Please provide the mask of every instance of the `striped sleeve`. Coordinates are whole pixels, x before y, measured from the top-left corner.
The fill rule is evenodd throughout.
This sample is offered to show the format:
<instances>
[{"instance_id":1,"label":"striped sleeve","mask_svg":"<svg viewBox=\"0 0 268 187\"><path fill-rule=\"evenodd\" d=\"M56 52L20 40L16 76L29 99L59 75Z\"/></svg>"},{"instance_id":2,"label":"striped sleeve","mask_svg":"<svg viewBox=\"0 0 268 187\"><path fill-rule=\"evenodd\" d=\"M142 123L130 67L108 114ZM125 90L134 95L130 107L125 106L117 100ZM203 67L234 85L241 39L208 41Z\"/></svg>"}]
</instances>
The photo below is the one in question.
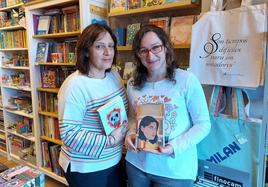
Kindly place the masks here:
<instances>
[{"instance_id":1,"label":"striped sleeve","mask_svg":"<svg viewBox=\"0 0 268 187\"><path fill-rule=\"evenodd\" d=\"M59 115L59 123L60 133L63 144L73 151L83 154L95 159L99 158L106 145L107 140L107 136L95 132L89 128L82 128L83 120L85 113L85 108L81 105L71 102L61 101L59 98L59 108L60 106Z\"/></svg>"}]
</instances>

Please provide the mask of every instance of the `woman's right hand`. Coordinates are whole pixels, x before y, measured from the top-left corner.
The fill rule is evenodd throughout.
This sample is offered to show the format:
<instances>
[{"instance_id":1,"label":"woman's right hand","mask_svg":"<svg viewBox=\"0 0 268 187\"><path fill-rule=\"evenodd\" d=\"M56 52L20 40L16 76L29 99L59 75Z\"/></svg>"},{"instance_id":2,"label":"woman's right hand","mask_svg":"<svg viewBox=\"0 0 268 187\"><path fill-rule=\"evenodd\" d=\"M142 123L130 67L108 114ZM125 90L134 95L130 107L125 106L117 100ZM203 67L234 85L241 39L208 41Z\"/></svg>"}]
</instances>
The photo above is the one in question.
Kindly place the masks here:
<instances>
[{"instance_id":1,"label":"woman's right hand","mask_svg":"<svg viewBox=\"0 0 268 187\"><path fill-rule=\"evenodd\" d=\"M128 150L133 151L137 151L136 146L135 148L135 143L136 135L134 134L130 134L126 136L125 141L125 145L127 149Z\"/></svg>"},{"instance_id":2,"label":"woman's right hand","mask_svg":"<svg viewBox=\"0 0 268 187\"><path fill-rule=\"evenodd\" d=\"M120 126L120 127L112 131L110 135L108 136L108 140L107 147L112 147L116 146L121 143L123 142L125 135L128 130L128 125L127 123Z\"/></svg>"}]
</instances>

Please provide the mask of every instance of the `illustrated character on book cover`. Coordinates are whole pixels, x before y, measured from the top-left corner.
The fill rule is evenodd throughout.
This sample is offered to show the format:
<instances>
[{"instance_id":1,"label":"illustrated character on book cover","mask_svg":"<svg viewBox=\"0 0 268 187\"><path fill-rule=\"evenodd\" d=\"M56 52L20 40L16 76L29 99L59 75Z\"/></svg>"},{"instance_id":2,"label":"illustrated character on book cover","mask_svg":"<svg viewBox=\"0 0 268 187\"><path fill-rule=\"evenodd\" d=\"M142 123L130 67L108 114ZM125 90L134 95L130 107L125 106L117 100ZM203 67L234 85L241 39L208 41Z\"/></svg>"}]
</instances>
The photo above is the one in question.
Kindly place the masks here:
<instances>
[{"instance_id":1,"label":"illustrated character on book cover","mask_svg":"<svg viewBox=\"0 0 268 187\"><path fill-rule=\"evenodd\" d=\"M113 128L117 128L119 127L121 123L121 119L120 108L115 108L117 109L113 109L109 114L108 112L107 117L108 125Z\"/></svg>"},{"instance_id":2,"label":"illustrated character on book cover","mask_svg":"<svg viewBox=\"0 0 268 187\"><path fill-rule=\"evenodd\" d=\"M159 123L154 117L150 116L145 116L145 117L141 119L139 126L138 143L139 144L138 147L142 149L146 148L153 149L157 149L158 147L158 131Z\"/></svg>"}]
</instances>

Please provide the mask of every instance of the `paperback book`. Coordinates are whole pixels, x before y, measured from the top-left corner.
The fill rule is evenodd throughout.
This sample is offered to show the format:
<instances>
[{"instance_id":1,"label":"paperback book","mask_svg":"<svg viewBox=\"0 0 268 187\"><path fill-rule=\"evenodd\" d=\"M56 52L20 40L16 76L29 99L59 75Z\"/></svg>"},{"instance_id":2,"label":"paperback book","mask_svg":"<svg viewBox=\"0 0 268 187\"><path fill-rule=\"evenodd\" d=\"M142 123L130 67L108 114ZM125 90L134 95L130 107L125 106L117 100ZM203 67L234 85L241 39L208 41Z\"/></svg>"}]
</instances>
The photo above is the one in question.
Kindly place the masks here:
<instances>
[{"instance_id":1,"label":"paperback book","mask_svg":"<svg viewBox=\"0 0 268 187\"><path fill-rule=\"evenodd\" d=\"M107 135L108 135L114 130L122 125L127 123L128 121L127 115L124 103L122 97L118 96L113 99L109 101L105 104L99 108L97 109L99 116L100 121L102 122L103 128L106 134Z\"/></svg>"},{"instance_id":2,"label":"paperback book","mask_svg":"<svg viewBox=\"0 0 268 187\"><path fill-rule=\"evenodd\" d=\"M158 150L160 146L164 147L165 146L164 135L163 125L164 113L164 104L146 104L142 105L137 106L137 113L136 136L135 147L141 150L147 149L145 150Z\"/></svg>"}]
</instances>

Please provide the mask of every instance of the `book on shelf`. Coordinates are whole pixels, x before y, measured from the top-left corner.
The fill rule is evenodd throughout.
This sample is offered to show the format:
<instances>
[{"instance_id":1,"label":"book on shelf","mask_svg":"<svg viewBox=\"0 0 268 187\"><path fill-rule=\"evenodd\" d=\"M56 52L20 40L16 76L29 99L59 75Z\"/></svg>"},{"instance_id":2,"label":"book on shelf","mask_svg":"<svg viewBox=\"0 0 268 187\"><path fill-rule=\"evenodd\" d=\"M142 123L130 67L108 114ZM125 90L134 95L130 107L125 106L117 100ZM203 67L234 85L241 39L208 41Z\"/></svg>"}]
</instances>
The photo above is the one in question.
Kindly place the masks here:
<instances>
[{"instance_id":1,"label":"book on shelf","mask_svg":"<svg viewBox=\"0 0 268 187\"><path fill-rule=\"evenodd\" d=\"M121 12L125 11L127 6L127 0L111 0L110 3L110 13L114 13Z\"/></svg>"},{"instance_id":2,"label":"book on shelf","mask_svg":"<svg viewBox=\"0 0 268 187\"><path fill-rule=\"evenodd\" d=\"M136 9L141 7L141 0L128 0L128 9Z\"/></svg>"},{"instance_id":3,"label":"book on shelf","mask_svg":"<svg viewBox=\"0 0 268 187\"><path fill-rule=\"evenodd\" d=\"M41 79L42 87L45 88L57 88L58 83L57 80L57 73L58 73L57 69L48 67L43 67L41 70Z\"/></svg>"},{"instance_id":4,"label":"book on shelf","mask_svg":"<svg viewBox=\"0 0 268 187\"><path fill-rule=\"evenodd\" d=\"M194 14L189 16L174 17L173 16L171 20L170 33L170 39L174 46L175 45L186 44L190 44L191 42L191 36L192 26L194 22L195 18Z\"/></svg>"},{"instance_id":5,"label":"book on shelf","mask_svg":"<svg viewBox=\"0 0 268 187\"><path fill-rule=\"evenodd\" d=\"M105 104L97 109L99 116L100 121L102 122L103 128L107 136L108 135L115 129L118 128L122 125L127 123L128 121L127 115L125 107L123 100L121 96L118 96L109 101Z\"/></svg>"},{"instance_id":6,"label":"book on shelf","mask_svg":"<svg viewBox=\"0 0 268 187\"><path fill-rule=\"evenodd\" d=\"M38 42L37 47L36 53L36 57L35 61L36 63L40 63L40 62L42 63L47 62L48 54L49 47L49 43L45 42Z\"/></svg>"},{"instance_id":7,"label":"book on shelf","mask_svg":"<svg viewBox=\"0 0 268 187\"><path fill-rule=\"evenodd\" d=\"M125 46L126 42L126 29L121 27L118 27L114 29L114 33L117 39L117 45L120 46Z\"/></svg>"},{"instance_id":8,"label":"book on shelf","mask_svg":"<svg viewBox=\"0 0 268 187\"><path fill-rule=\"evenodd\" d=\"M161 5L165 3L165 0L142 0L142 7L148 7L152 6Z\"/></svg>"},{"instance_id":9,"label":"book on shelf","mask_svg":"<svg viewBox=\"0 0 268 187\"><path fill-rule=\"evenodd\" d=\"M125 62L124 67L123 76L123 80L129 80L127 79L131 78L132 74L133 70L134 72L135 66L133 62Z\"/></svg>"},{"instance_id":10,"label":"book on shelf","mask_svg":"<svg viewBox=\"0 0 268 187\"><path fill-rule=\"evenodd\" d=\"M136 34L139 30L141 26L141 23L133 23L135 24L131 24L127 25L127 34L126 41L126 45L132 45L133 40Z\"/></svg>"},{"instance_id":11,"label":"book on shelf","mask_svg":"<svg viewBox=\"0 0 268 187\"><path fill-rule=\"evenodd\" d=\"M170 18L168 17L163 17L159 18L153 18L149 19L149 23L157 26L163 29L166 33L167 34L169 35L169 30Z\"/></svg>"},{"instance_id":12,"label":"book on shelf","mask_svg":"<svg viewBox=\"0 0 268 187\"><path fill-rule=\"evenodd\" d=\"M41 15L40 17L39 15L37 30L37 34L39 35L48 34L50 24L51 16L47 16Z\"/></svg>"},{"instance_id":13,"label":"book on shelf","mask_svg":"<svg viewBox=\"0 0 268 187\"><path fill-rule=\"evenodd\" d=\"M164 104L145 104L141 105L138 105L137 110L136 119L137 117L136 130L136 138L135 145L138 149L143 150L158 150L160 146L164 147L165 146L164 131L163 127L164 111Z\"/></svg>"}]
</instances>

